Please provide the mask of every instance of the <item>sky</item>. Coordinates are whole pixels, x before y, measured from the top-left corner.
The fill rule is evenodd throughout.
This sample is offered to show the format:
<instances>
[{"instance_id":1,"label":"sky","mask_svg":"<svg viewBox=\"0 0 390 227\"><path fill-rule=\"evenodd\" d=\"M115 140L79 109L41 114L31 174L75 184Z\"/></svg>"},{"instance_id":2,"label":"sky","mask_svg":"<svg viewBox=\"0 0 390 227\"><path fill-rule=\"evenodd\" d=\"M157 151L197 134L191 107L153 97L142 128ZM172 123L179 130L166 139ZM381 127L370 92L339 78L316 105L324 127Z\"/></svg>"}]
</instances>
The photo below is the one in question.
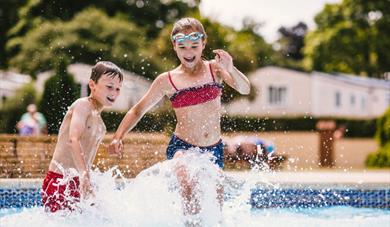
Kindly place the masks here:
<instances>
[{"instance_id":1,"label":"sky","mask_svg":"<svg viewBox=\"0 0 390 227\"><path fill-rule=\"evenodd\" d=\"M275 41L278 37L277 31L279 27L284 26L290 27L295 25L301 21L306 23L309 27L309 29L315 29L314 16L319 12L320 12L327 3L338 3L342 0L202 0L200 6L201 15L207 17L226 25L231 26L237 29L241 27L244 18L249 17L256 21L264 24L260 29L260 34L269 42Z\"/></svg>"}]
</instances>

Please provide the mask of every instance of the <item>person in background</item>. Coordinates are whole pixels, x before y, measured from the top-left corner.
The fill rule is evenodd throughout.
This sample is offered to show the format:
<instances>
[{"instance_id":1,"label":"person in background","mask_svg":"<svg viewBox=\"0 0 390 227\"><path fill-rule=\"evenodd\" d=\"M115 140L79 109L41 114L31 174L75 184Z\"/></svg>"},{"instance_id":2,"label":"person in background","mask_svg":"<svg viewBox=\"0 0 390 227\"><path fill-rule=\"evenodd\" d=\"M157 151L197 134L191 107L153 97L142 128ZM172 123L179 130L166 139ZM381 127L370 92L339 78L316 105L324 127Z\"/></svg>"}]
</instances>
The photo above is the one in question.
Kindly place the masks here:
<instances>
[{"instance_id":1,"label":"person in background","mask_svg":"<svg viewBox=\"0 0 390 227\"><path fill-rule=\"evenodd\" d=\"M25 136L28 135L32 135L34 136L43 134L47 134L47 123L45 118L43 114L37 111L37 108L35 104L29 104L27 107L27 112L23 114L20 120L17 124L17 128L19 132L19 135Z\"/></svg>"},{"instance_id":2,"label":"person in background","mask_svg":"<svg viewBox=\"0 0 390 227\"><path fill-rule=\"evenodd\" d=\"M274 144L270 141L254 136L241 136L243 135L230 138L225 138L224 141L225 145L224 152L227 160L230 161L241 160L250 162L253 165L260 165L265 163L272 169L278 165L285 160L285 156L277 155L275 153L275 148Z\"/></svg>"}]
</instances>

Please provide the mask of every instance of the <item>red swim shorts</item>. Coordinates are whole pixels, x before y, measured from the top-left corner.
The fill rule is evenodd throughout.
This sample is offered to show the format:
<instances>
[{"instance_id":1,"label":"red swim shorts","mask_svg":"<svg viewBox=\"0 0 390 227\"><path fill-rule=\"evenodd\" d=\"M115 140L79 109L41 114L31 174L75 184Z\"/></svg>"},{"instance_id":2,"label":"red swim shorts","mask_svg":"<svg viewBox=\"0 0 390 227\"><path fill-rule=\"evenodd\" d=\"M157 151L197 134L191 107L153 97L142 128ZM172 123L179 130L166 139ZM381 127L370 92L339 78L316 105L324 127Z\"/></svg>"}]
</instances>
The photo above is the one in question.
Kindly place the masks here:
<instances>
[{"instance_id":1,"label":"red swim shorts","mask_svg":"<svg viewBox=\"0 0 390 227\"><path fill-rule=\"evenodd\" d=\"M79 187L80 183L78 177L74 177L66 181L63 180L63 175L61 174L50 171L49 170L43 182L41 194L42 196L42 202L44 207L46 211L55 212L59 210L74 210L74 204L80 201L80 196Z\"/></svg>"}]
</instances>

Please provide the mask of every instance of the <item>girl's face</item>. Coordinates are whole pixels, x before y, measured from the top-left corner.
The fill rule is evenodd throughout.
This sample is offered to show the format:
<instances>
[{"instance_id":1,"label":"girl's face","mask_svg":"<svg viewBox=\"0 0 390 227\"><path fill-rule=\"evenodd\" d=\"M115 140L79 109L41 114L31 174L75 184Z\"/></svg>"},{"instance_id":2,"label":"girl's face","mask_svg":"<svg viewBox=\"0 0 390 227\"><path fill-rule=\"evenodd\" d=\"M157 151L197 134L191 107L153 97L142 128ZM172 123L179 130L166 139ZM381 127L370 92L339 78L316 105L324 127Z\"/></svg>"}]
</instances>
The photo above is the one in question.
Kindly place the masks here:
<instances>
[{"instance_id":1,"label":"girl's face","mask_svg":"<svg viewBox=\"0 0 390 227\"><path fill-rule=\"evenodd\" d=\"M178 33L172 37L174 49L182 65L189 68L193 68L202 58L201 58L203 50L205 47L205 41L202 39L203 35L202 33L191 31L184 32Z\"/></svg>"}]
</instances>

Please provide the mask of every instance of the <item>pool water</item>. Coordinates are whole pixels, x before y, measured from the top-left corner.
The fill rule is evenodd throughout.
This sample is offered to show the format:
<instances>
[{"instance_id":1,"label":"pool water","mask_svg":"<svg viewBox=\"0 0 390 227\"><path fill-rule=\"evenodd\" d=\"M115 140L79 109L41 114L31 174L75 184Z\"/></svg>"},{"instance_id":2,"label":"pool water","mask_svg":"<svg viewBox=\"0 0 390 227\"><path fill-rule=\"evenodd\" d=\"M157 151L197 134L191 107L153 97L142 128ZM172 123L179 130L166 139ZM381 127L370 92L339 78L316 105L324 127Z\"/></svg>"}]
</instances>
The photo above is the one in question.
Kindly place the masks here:
<instances>
[{"instance_id":1,"label":"pool water","mask_svg":"<svg viewBox=\"0 0 390 227\"><path fill-rule=\"evenodd\" d=\"M259 179L248 177L235 181L224 176L219 169L208 161L208 156L189 152L188 154L178 159L161 162L145 170L134 179L130 181L121 180L119 172L113 169L104 173L93 172L92 176L95 186L95 205L91 207L91 201L84 201L78 205L80 209L74 212L61 211L53 214L44 212L43 206L37 206L17 208L0 208L0 226L8 227L27 226L89 226L93 227L108 226L268 226L390 226L390 209L366 208L346 206L350 203L343 202L343 206L328 205L337 203L322 203L318 206L313 205L312 201L323 201L312 195L316 190L302 191L289 189L284 193L276 194L271 190L272 194L267 194L265 189L259 189ZM199 214L195 216L183 216L181 199L177 179L172 169L177 168L183 161L188 165L188 177L199 182L195 188L197 198L201 207ZM340 199L345 197L352 198L356 195L361 196L366 196L366 194L354 191L340 192L335 193L330 190L325 190L318 198ZM366 203L371 204L389 205L389 188L376 194L367 194L375 203ZM253 204L254 198L259 203L274 195L283 206L263 208L257 204ZM218 184L223 184L225 189L225 201L221 211L218 202L216 188ZM311 206L295 206L286 201L294 200L294 198L306 198ZM359 205L365 199L353 199L352 206ZM263 182L268 188L273 186L268 182ZM380 199L377 195L385 195L384 199ZM283 197L287 200L279 200ZM313 196L314 200L310 200Z\"/></svg>"},{"instance_id":2,"label":"pool water","mask_svg":"<svg viewBox=\"0 0 390 227\"><path fill-rule=\"evenodd\" d=\"M290 209L282 208L284 209L259 209L246 211L244 210L239 211L229 208L224 208L222 223L216 223L212 226L270 226L287 226L291 227L298 226L371 226L381 226L385 227L390 225L390 211L382 209L345 207L338 206L338 207ZM89 226L93 227L108 226L183 226L181 220L177 218L170 220L154 220L150 219L150 213L145 210L137 215L142 216L143 220L133 219L130 213L126 219L118 219L114 220L106 216L88 213L82 214L48 214L43 211L42 207L33 207L35 208L0 209L0 222L2 227L10 226L14 227L23 226L51 226L55 227L60 226Z\"/></svg>"}]
</instances>

